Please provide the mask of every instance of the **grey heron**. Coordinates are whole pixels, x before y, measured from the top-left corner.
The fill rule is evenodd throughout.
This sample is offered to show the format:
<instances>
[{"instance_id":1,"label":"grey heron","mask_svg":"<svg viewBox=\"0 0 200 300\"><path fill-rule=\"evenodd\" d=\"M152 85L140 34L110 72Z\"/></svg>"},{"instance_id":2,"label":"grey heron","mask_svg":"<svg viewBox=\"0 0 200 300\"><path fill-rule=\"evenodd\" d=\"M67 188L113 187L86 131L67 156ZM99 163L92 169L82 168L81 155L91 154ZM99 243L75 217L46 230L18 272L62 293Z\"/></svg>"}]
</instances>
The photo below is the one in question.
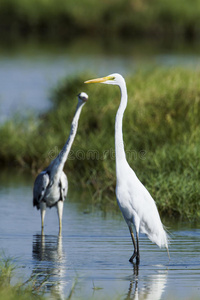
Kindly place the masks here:
<instances>
[{"instance_id":1,"label":"grey heron","mask_svg":"<svg viewBox=\"0 0 200 300\"><path fill-rule=\"evenodd\" d=\"M59 233L61 233L62 227L62 223L63 207L64 203L68 190L68 182L67 177L63 170L66 161L75 137L77 130L79 117L82 109L84 105L88 99L88 95L83 92L78 95L78 102L73 120L72 121L70 134L64 146L61 151L54 160L51 161L50 165L43 170L36 178L34 183L33 194L33 204L41 213L41 227L43 231L46 208L49 207L57 206L57 210L59 221Z\"/></svg>"}]
</instances>

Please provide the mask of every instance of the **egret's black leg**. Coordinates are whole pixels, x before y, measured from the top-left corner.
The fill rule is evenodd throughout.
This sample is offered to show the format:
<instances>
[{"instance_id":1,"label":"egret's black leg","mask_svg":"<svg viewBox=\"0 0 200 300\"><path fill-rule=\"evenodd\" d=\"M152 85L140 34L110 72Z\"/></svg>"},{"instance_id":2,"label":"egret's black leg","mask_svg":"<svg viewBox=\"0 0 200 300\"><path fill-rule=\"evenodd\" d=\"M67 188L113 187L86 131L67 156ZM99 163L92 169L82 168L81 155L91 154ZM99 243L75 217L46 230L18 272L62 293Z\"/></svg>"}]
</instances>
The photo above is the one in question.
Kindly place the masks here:
<instances>
[{"instance_id":1,"label":"egret's black leg","mask_svg":"<svg viewBox=\"0 0 200 300\"><path fill-rule=\"evenodd\" d=\"M133 258L134 260L135 256L137 261L137 257L136 244L134 234L131 226L129 226L129 229L131 236L134 248L134 250L133 254L129 260L129 262L133 263Z\"/></svg>"},{"instance_id":2,"label":"egret's black leg","mask_svg":"<svg viewBox=\"0 0 200 300\"><path fill-rule=\"evenodd\" d=\"M133 264L133 272L135 273L133 273L136 277L136 279L139 273L139 265L134 263Z\"/></svg>"},{"instance_id":3,"label":"egret's black leg","mask_svg":"<svg viewBox=\"0 0 200 300\"><path fill-rule=\"evenodd\" d=\"M136 263L138 266L140 262L140 258L139 245L139 239L138 232L136 232L137 247L136 261Z\"/></svg>"}]
</instances>

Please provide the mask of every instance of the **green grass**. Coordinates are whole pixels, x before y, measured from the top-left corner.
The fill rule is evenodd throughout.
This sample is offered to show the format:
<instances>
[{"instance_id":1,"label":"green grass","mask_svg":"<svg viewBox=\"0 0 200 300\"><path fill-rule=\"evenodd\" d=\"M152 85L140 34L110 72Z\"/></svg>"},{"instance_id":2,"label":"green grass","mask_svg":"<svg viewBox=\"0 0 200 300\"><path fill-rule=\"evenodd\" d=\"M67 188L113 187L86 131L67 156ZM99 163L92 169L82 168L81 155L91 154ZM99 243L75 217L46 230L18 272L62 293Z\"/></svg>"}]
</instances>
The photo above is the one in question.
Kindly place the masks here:
<instances>
[{"instance_id":1,"label":"green grass","mask_svg":"<svg viewBox=\"0 0 200 300\"><path fill-rule=\"evenodd\" d=\"M25 300L30 299L30 300L34 299L43 300L51 298L52 299L58 299L58 295L54 295L53 287L50 293L50 296L46 294L46 287L49 283L47 275L41 283L41 277L39 281L37 276L31 276L24 282L20 281L19 276L17 273L19 271L19 267L14 263L14 258L10 258L5 256L4 254L0 254L0 300ZM72 298L77 282L77 278L74 278L74 283L72 286L68 296L66 295L65 300L69 300ZM40 278L40 273L39 276Z\"/></svg>"},{"instance_id":2,"label":"green grass","mask_svg":"<svg viewBox=\"0 0 200 300\"><path fill-rule=\"evenodd\" d=\"M35 35L42 37L46 37L60 39L72 38L78 35L86 34L90 36L99 36L108 37L112 36L129 37L137 36L138 37L145 36L158 37L162 36L171 40L172 37L180 37L188 39L198 38L200 25L200 0L193 0L192 6L189 0L154 0L150 1L144 0L139 0L135 1L127 0L98 1L92 0L67 0L69 1L61 0L55 1L37 0L33 1L25 0L0 0L0 33L6 37L11 36L15 38L22 36Z\"/></svg>"},{"instance_id":3,"label":"green grass","mask_svg":"<svg viewBox=\"0 0 200 300\"><path fill-rule=\"evenodd\" d=\"M190 219L198 219L200 215L200 187L199 183L200 177L200 87L199 83L200 71L196 70L177 69L154 69L146 71L139 71L133 76L126 78L129 97L127 108L124 115L123 130L127 159L139 178L149 190L156 202L161 213L167 216L177 216ZM90 189L96 205L98 205L103 209L116 206L115 192L114 126L115 116L120 100L120 92L116 86L97 85L83 85L85 80L94 77L90 75L86 75L65 80L52 92L53 109L37 120L30 118L24 121L17 120L9 121L0 128L1 141L0 154L0 164L15 164L34 172L37 172L49 164L51 158L58 154L67 138L77 102L76 95L81 91L88 92L89 100L84 107L80 118L78 132L65 168L72 184ZM108 74L95 74L99 76Z\"/></svg>"},{"instance_id":4,"label":"green grass","mask_svg":"<svg viewBox=\"0 0 200 300\"><path fill-rule=\"evenodd\" d=\"M4 257L6 256L2 255L0 257L0 299L5 300L16 300L38 299L40 300L45 299L43 289L42 291L42 286L37 286L36 282L36 278L29 278L26 282L22 283L18 281L17 283L13 284L12 285L12 281L15 276L15 272L17 272L17 268L15 264L14 263L12 258Z\"/></svg>"}]
</instances>

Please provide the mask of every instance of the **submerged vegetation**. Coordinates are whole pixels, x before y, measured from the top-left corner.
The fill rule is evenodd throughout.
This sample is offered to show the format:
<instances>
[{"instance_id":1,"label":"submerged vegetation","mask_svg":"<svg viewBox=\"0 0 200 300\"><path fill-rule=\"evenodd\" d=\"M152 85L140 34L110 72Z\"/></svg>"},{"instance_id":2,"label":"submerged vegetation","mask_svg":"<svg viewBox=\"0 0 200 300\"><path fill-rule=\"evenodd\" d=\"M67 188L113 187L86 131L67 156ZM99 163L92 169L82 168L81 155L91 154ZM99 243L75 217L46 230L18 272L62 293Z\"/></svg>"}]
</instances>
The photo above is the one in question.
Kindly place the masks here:
<instances>
[{"instance_id":1,"label":"submerged vegetation","mask_svg":"<svg viewBox=\"0 0 200 300\"><path fill-rule=\"evenodd\" d=\"M0 0L0 27L1 37L6 37L10 36L16 39L18 37L26 37L30 35L42 37L61 39L72 38L78 35L100 36L107 37L105 36L132 37L138 37L145 36L157 38L162 37L171 39L172 36L176 38L179 37L189 40L199 37L200 31L200 0L194 0L192 4L187 0L154 0L150 1L144 0L113 0L115 1L67 0L50 1L42 0L33 1L25 0Z\"/></svg>"},{"instance_id":2,"label":"submerged vegetation","mask_svg":"<svg viewBox=\"0 0 200 300\"><path fill-rule=\"evenodd\" d=\"M200 177L200 89L199 81L200 72L184 69L153 69L139 72L126 79L129 98L127 108L124 115L123 127L125 148L128 162L135 171L140 180L144 183L156 201L160 212L169 216L178 216L191 219L200 218L200 187L199 183ZM118 88L114 86L98 85L84 85L84 81L93 77L91 74L64 80L52 93L53 108L38 119L30 118L23 120L16 119L8 121L0 127L1 144L0 151L0 163L20 166L36 172L45 167L60 151L69 134L71 121L74 115L77 99L76 95L81 91L87 92L89 96L88 102L83 109L79 124L78 132L68 159L65 170L73 184L89 188L100 206L116 203L114 195L115 187L114 125L116 112L120 101L120 93Z\"/></svg>"}]
</instances>

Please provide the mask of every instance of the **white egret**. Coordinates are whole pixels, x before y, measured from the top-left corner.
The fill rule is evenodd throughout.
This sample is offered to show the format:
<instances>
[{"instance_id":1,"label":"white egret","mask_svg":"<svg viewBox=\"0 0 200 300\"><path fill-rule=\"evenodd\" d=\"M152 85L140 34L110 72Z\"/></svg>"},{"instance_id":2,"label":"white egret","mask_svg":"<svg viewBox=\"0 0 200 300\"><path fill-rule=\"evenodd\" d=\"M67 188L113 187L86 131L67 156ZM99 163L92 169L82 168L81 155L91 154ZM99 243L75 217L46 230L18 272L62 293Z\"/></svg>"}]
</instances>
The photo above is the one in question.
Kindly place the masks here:
<instances>
[{"instance_id":1,"label":"white egret","mask_svg":"<svg viewBox=\"0 0 200 300\"><path fill-rule=\"evenodd\" d=\"M70 134L63 148L56 158L51 162L49 166L42 171L36 178L34 183L33 194L33 206L36 206L39 211L40 208L41 216L41 226L43 231L46 208L49 207L57 206L57 209L59 221L59 232L60 234L62 229L62 225L63 205L67 194L68 188L68 182L67 177L63 171L64 165L66 161L75 137L77 130L79 117L82 109L84 105L88 99L88 95L83 92L78 95L78 102L76 110L74 117L72 121Z\"/></svg>"},{"instance_id":2,"label":"white egret","mask_svg":"<svg viewBox=\"0 0 200 300\"><path fill-rule=\"evenodd\" d=\"M121 93L121 101L115 119L115 147L116 169L116 196L119 207L128 226L131 236L134 248L134 252L129 261L132 262L136 257L136 264L139 264L140 260L139 245L139 232L145 233L151 241L155 243L160 247L166 247L168 252L168 238L162 223L155 203L149 192L139 180L134 172L127 162L124 147L122 127L123 119L123 115L127 105L127 98L128 100L126 84L124 78L119 74L115 73L104 77L86 81L85 83L101 83L115 85L119 86ZM134 225L136 233L136 241L134 235L132 225Z\"/></svg>"}]
</instances>

